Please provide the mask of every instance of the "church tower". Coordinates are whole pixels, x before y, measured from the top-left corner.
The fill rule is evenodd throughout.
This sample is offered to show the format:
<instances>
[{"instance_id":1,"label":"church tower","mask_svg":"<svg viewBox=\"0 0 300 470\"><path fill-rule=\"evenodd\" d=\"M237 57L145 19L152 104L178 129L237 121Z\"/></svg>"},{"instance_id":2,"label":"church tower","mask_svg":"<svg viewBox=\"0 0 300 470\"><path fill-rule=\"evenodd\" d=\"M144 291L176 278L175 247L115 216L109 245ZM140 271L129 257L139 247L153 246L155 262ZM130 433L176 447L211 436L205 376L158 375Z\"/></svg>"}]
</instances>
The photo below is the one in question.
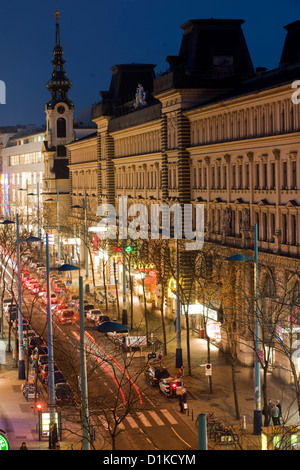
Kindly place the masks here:
<instances>
[{"instance_id":1,"label":"church tower","mask_svg":"<svg viewBox=\"0 0 300 470\"><path fill-rule=\"evenodd\" d=\"M45 107L46 119L46 127L45 138L43 146L44 164L43 191L44 215L45 223L49 229L57 224L53 218L53 213L56 213L53 201L55 199L62 209L66 210L69 202L69 178L68 159L66 145L74 141L75 137L73 122L74 105L68 94L68 93L73 84L67 77L64 69L65 61L63 57L63 49L61 45L59 20L60 16L59 10L55 12L56 21L55 44L52 63L53 67L52 76L45 86L51 94L51 98ZM52 204L47 204L52 200Z\"/></svg>"}]
</instances>

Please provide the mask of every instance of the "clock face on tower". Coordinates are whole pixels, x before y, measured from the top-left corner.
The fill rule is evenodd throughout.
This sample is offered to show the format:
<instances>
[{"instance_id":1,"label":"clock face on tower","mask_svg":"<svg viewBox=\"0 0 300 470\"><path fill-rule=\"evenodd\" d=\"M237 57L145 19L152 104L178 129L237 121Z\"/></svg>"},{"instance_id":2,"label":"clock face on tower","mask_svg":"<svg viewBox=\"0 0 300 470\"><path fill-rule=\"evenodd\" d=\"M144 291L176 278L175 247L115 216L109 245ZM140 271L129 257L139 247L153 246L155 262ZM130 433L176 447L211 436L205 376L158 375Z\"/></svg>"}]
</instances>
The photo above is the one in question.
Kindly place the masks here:
<instances>
[{"instance_id":1,"label":"clock face on tower","mask_svg":"<svg viewBox=\"0 0 300 470\"><path fill-rule=\"evenodd\" d=\"M59 106L57 109L57 110L59 114L63 114L65 112L65 108L63 106Z\"/></svg>"}]
</instances>

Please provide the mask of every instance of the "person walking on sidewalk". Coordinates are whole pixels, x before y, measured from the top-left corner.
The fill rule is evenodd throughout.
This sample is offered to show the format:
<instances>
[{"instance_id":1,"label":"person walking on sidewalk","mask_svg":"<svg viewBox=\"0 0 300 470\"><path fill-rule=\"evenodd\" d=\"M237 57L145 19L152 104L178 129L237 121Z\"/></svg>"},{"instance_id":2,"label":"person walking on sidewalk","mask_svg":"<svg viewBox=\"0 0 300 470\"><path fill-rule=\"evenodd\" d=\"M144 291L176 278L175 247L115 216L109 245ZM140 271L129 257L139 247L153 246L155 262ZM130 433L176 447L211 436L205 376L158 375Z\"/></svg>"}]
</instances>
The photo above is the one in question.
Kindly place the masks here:
<instances>
[{"instance_id":1,"label":"person walking on sidewalk","mask_svg":"<svg viewBox=\"0 0 300 470\"><path fill-rule=\"evenodd\" d=\"M271 411L272 421L273 421L273 425L276 426L280 424L279 421L279 408L275 405L277 404L273 404Z\"/></svg>"},{"instance_id":2,"label":"person walking on sidewalk","mask_svg":"<svg viewBox=\"0 0 300 470\"><path fill-rule=\"evenodd\" d=\"M281 423L282 413L282 408L281 404L279 400L277 400L276 403L276 405L279 410L278 421L278 425L282 424Z\"/></svg>"},{"instance_id":3,"label":"person walking on sidewalk","mask_svg":"<svg viewBox=\"0 0 300 470\"><path fill-rule=\"evenodd\" d=\"M28 449L25 442L22 442L20 449L21 450L28 450Z\"/></svg>"},{"instance_id":4,"label":"person walking on sidewalk","mask_svg":"<svg viewBox=\"0 0 300 470\"><path fill-rule=\"evenodd\" d=\"M180 411L182 413L184 413L184 410L187 409L187 393L185 389L183 389L179 397Z\"/></svg>"}]
</instances>

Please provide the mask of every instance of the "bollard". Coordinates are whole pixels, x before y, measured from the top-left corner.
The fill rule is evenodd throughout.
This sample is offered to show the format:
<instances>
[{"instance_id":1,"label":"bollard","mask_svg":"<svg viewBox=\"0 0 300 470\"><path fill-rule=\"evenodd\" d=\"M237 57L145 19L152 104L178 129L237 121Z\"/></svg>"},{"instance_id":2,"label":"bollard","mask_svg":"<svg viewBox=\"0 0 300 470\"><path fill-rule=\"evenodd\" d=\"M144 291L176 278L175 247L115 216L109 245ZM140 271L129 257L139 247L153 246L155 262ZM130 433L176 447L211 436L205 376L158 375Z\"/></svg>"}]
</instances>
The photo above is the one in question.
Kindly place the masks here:
<instances>
[{"instance_id":1,"label":"bollard","mask_svg":"<svg viewBox=\"0 0 300 470\"><path fill-rule=\"evenodd\" d=\"M198 450L207 450L207 429L206 414L203 414L203 413L198 415Z\"/></svg>"},{"instance_id":2,"label":"bollard","mask_svg":"<svg viewBox=\"0 0 300 470\"><path fill-rule=\"evenodd\" d=\"M246 430L246 415L243 415L240 420L240 427L242 430Z\"/></svg>"}]
</instances>

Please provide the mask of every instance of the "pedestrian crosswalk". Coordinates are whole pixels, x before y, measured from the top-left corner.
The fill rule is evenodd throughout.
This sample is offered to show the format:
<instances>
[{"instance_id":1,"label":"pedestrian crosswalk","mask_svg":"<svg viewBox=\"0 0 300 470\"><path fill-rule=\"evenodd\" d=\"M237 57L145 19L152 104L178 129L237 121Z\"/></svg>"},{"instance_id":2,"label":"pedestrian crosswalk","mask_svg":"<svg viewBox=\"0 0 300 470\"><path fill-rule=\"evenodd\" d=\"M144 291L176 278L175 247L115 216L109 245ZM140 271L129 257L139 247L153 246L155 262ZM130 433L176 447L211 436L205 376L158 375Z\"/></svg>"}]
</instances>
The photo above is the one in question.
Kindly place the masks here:
<instances>
[{"instance_id":1,"label":"pedestrian crosswalk","mask_svg":"<svg viewBox=\"0 0 300 470\"><path fill-rule=\"evenodd\" d=\"M156 411L152 410L146 410L142 412L135 412L124 417L119 424L118 427L120 430L133 429L138 429L142 427L151 428L149 427L166 426L174 425L178 424L178 420L176 418L169 410L165 409L161 409ZM99 414L98 418L102 426L107 430L110 421L110 426L114 428L116 420L109 420L109 418L103 414Z\"/></svg>"}]
</instances>

